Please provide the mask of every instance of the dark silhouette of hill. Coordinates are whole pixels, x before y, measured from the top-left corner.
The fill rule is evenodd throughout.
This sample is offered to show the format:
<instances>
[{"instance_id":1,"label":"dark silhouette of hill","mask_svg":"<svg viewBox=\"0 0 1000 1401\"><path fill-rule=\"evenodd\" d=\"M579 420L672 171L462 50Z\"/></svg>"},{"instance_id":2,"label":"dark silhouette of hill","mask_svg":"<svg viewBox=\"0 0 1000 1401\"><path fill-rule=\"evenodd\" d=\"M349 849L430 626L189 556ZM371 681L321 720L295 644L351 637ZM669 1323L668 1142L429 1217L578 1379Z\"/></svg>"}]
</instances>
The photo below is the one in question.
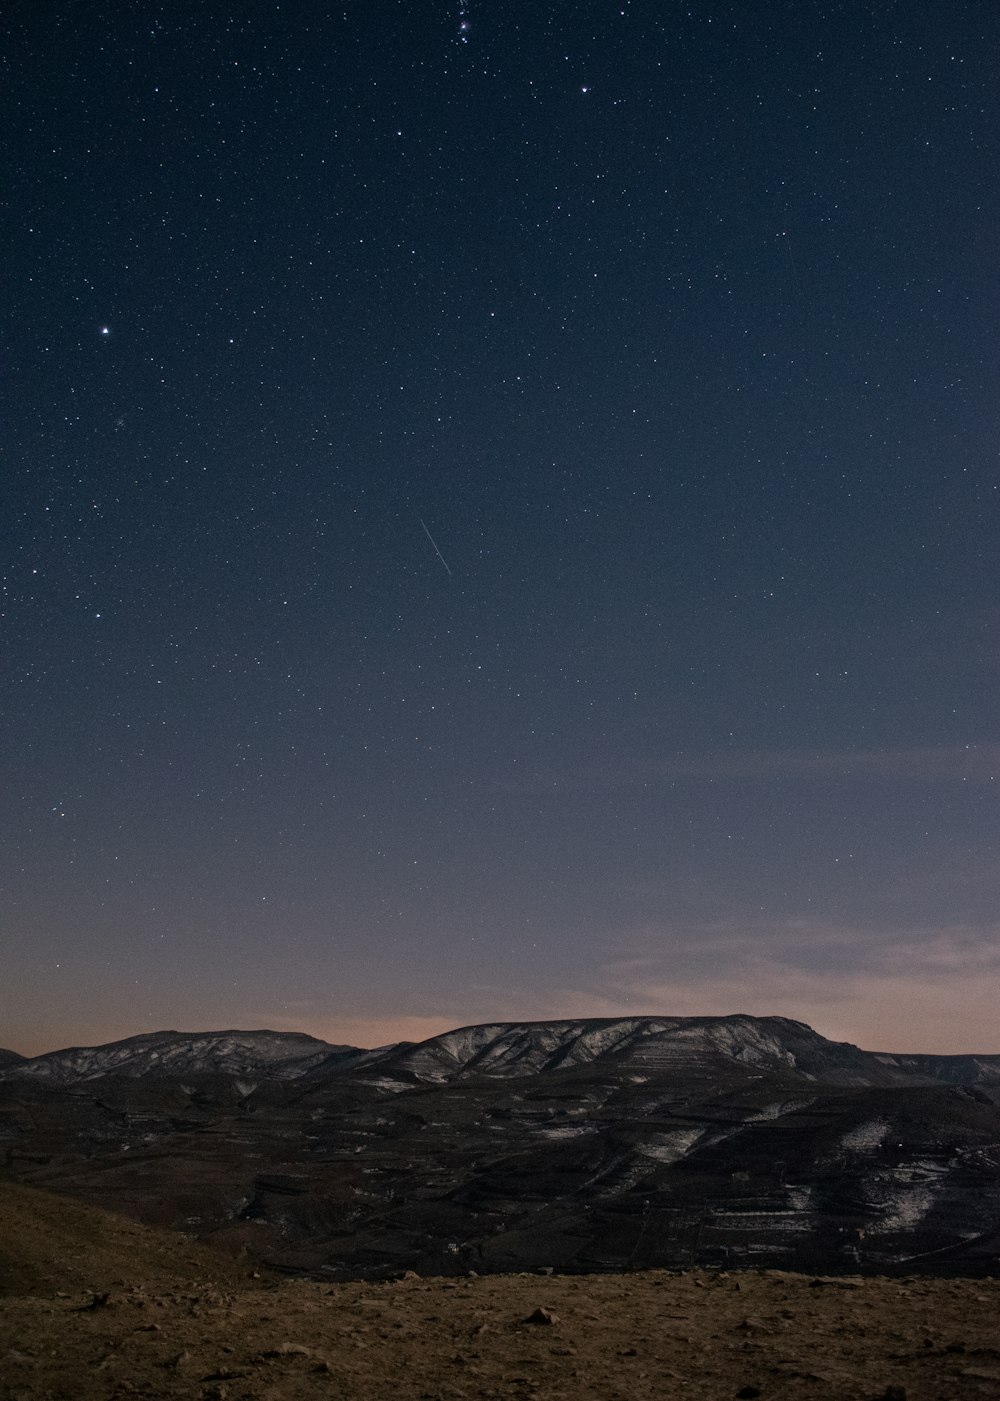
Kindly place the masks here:
<instances>
[{"instance_id":1,"label":"dark silhouette of hill","mask_svg":"<svg viewBox=\"0 0 1000 1401\"><path fill-rule=\"evenodd\" d=\"M465 1027L421 1042L365 1051L274 1032L161 1033L24 1060L0 1071L0 1150L8 1178L80 1198L160 1227L179 1227L284 1270L336 1278L387 1276L401 1269L447 1274L545 1268L573 1271L750 1265L819 1270L890 1270L920 1258L926 1268L984 1273L996 1267L1000 1213L1000 1057L892 1056L830 1041L801 1023L783 1018L732 1017L584 1019Z\"/></svg>"}]
</instances>

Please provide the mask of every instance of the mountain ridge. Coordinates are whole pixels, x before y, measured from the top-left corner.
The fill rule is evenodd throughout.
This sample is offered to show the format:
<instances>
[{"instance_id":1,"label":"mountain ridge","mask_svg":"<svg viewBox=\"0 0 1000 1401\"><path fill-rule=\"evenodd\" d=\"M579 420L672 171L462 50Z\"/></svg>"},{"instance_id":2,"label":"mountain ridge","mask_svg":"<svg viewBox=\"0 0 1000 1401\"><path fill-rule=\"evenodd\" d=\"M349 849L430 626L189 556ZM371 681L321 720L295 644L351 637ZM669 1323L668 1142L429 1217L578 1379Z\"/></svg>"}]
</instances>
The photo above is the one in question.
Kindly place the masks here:
<instances>
[{"instance_id":1,"label":"mountain ridge","mask_svg":"<svg viewBox=\"0 0 1000 1401\"><path fill-rule=\"evenodd\" d=\"M371 1049L327 1042L303 1032L279 1032L266 1029L184 1032L171 1030L143 1033L99 1046L66 1048L31 1057L0 1050L0 1078L28 1076L68 1085L115 1074L129 1076L224 1073L288 1080L333 1073L379 1072L407 1082L444 1084L475 1077L518 1077L599 1063L631 1062L638 1071L723 1067L735 1063L769 1071L784 1071L809 1080L848 1084L1000 1084L1000 1055L944 1055L866 1051L850 1043L833 1041L796 1019L735 1014L706 1017L645 1016L608 1018L568 1018L468 1024L415 1043L403 1042Z\"/></svg>"},{"instance_id":2,"label":"mountain ridge","mask_svg":"<svg viewBox=\"0 0 1000 1401\"><path fill-rule=\"evenodd\" d=\"M333 1055L361 1056L366 1054L353 1047L337 1046L304 1033L236 1030L197 1032L166 1030L139 1034L110 1043L87 1047L74 1046L19 1060L5 1068L0 1060L0 1076L7 1069L19 1075L30 1075L60 1083L75 1083L113 1073L129 1075L191 1073L268 1073L283 1078L292 1078Z\"/></svg>"}]
</instances>

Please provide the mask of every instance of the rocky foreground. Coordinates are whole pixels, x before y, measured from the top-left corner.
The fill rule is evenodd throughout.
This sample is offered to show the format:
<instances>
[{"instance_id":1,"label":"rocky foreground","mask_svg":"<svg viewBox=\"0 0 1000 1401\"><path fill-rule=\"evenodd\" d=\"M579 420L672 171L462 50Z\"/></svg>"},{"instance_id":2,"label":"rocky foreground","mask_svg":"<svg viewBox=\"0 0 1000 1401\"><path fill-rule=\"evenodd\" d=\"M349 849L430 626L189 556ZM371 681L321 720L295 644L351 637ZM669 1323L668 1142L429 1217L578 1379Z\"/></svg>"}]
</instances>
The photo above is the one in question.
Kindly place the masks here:
<instances>
[{"instance_id":1,"label":"rocky foreground","mask_svg":"<svg viewBox=\"0 0 1000 1401\"><path fill-rule=\"evenodd\" d=\"M203 1398L207 1401L308 1401L313 1398L412 1401L515 1397L605 1401L746 1398L833 1401L943 1401L1000 1396L1000 1279L812 1277L784 1272L646 1272L597 1276L526 1274L330 1285L262 1276L189 1240L12 1184L0 1184L0 1398L7 1401L102 1401L120 1397Z\"/></svg>"}]
</instances>

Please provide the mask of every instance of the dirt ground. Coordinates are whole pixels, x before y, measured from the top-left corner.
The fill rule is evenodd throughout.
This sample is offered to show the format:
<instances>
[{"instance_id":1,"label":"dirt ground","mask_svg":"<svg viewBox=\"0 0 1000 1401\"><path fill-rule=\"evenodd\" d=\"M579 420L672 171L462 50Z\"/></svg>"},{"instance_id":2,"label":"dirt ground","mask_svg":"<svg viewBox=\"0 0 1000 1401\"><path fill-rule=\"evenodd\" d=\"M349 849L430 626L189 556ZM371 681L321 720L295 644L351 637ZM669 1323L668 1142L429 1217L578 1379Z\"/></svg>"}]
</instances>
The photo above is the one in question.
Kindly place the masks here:
<instances>
[{"instance_id":1,"label":"dirt ground","mask_svg":"<svg viewBox=\"0 0 1000 1401\"><path fill-rule=\"evenodd\" d=\"M488 1398L614 1401L751 1398L767 1401L956 1401L960 1398L1000 1398L1000 1280L815 1278L772 1271L753 1273L639 1273L626 1276L513 1275L451 1280L408 1278L385 1284L337 1284L254 1278L248 1267L100 1212L4 1185L0 1195L0 1393L3 1401L103 1401L121 1397L202 1398L206 1401L458 1401Z\"/></svg>"}]
</instances>

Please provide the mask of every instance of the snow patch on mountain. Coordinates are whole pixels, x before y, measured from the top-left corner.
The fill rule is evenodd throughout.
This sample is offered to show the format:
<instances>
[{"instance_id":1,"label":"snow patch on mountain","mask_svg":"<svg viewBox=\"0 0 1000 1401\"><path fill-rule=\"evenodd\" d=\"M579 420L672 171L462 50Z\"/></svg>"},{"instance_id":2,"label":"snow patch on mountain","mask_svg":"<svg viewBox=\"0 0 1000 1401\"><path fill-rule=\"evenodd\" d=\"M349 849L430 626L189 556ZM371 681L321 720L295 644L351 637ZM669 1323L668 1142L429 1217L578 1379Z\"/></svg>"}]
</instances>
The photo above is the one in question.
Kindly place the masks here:
<instances>
[{"instance_id":1,"label":"snow patch on mountain","mask_svg":"<svg viewBox=\"0 0 1000 1401\"><path fill-rule=\"evenodd\" d=\"M896 1180L882 1195L879 1204L883 1211L877 1229L887 1232L905 1232L915 1230L923 1221L935 1203L936 1195L929 1185Z\"/></svg>"},{"instance_id":2,"label":"snow patch on mountain","mask_svg":"<svg viewBox=\"0 0 1000 1401\"><path fill-rule=\"evenodd\" d=\"M816 1095L805 1098L785 1099L774 1101L760 1107L746 1116L746 1122L757 1122L772 1121L780 1118L789 1113L805 1110L816 1101Z\"/></svg>"},{"instance_id":3,"label":"snow patch on mountain","mask_svg":"<svg viewBox=\"0 0 1000 1401\"><path fill-rule=\"evenodd\" d=\"M655 1133L637 1145L637 1152L642 1156L668 1165L682 1159L700 1139L704 1137L704 1130L696 1128Z\"/></svg>"},{"instance_id":4,"label":"snow patch on mountain","mask_svg":"<svg viewBox=\"0 0 1000 1401\"><path fill-rule=\"evenodd\" d=\"M469 1026L427 1040L392 1058L394 1066L434 1083L472 1075L511 1076L626 1060L639 1071L688 1070L726 1062L768 1070L798 1070L797 1043L804 1043L808 1059L822 1061L825 1047L834 1063L843 1058L842 1049L801 1024L784 1018L757 1018L739 1015L719 1018L650 1018L585 1019L532 1023L504 1023ZM846 1047L848 1060L865 1058L855 1047Z\"/></svg>"},{"instance_id":5,"label":"snow patch on mountain","mask_svg":"<svg viewBox=\"0 0 1000 1401\"><path fill-rule=\"evenodd\" d=\"M301 1075L334 1052L353 1048L337 1048L306 1034L265 1031L228 1031L213 1033L187 1033L168 1031L140 1035L103 1046L69 1048L27 1060L14 1067L14 1073L63 1084L90 1080L109 1075L122 1075L127 1077L224 1073L249 1076L264 1070L273 1077L292 1078Z\"/></svg>"},{"instance_id":6,"label":"snow patch on mountain","mask_svg":"<svg viewBox=\"0 0 1000 1401\"><path fill-rule=\"evenodd\" d=\"M798 1213L811 1213L815 1208L816 1193L814 1189L807 1185L796 1184L787 1186L786 1193L789 1208Z\"/></svg>"},{"instance_id":7,"label":"snow patch on mountain","mask_svg":"<svg viewBox=\"0 0 1000 1401\"><path fill-rule=\"evenodd\" d=\"M522 1075L589 1064L627 1048L640 1036L658 1033L674 1023L637 1018L631 1019L555 1021L538 1023L488 1024L460 1028L418 1044L394 1060L394 1064L427 1081L438 1082L471 1075Z\"/></svg>"},{"instance_id":8,"label":"snow patch on mountain","mask_svg":"<svg viewBox=\"0 0 1000 1401\"><path fill-rule=\"evenodd\" d=\"M857 1125L843 1134L840 1141L842 1147L851 1152L873 1152L882 1146L890 1127L888 1121L882 1118L874 1118Z\"/></svg>"}]
</instances>

